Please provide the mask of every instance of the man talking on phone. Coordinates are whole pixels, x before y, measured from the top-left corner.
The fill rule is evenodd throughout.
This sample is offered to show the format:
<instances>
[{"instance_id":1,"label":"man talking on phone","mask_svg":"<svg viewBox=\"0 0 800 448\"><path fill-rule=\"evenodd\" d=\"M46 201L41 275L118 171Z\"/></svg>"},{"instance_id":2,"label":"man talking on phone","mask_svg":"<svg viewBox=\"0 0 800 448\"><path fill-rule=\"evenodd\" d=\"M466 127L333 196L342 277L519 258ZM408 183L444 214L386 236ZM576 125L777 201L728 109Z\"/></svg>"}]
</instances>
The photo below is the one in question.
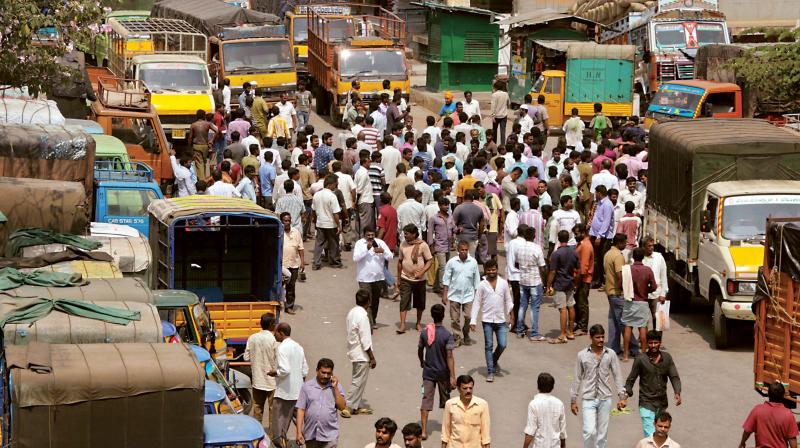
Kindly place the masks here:
<instances>
[{"instance_id":1,"label":"man talking on phone","mask_svg":"<svg viewBox=\"0 0 800 448\"><path fill-rule=\"evenodd\" d=\"M338 443L339 423L337 409L341 411L347 407L343 389L338 380L333 374L334 365L333 361L327 358L323 358L318 361L315 378L305 382L302 387L296 405L297 412L296 421L297 433L296 440L298 446L304 446L308 448L336 448Z\"/></svg>"}]
</instances>

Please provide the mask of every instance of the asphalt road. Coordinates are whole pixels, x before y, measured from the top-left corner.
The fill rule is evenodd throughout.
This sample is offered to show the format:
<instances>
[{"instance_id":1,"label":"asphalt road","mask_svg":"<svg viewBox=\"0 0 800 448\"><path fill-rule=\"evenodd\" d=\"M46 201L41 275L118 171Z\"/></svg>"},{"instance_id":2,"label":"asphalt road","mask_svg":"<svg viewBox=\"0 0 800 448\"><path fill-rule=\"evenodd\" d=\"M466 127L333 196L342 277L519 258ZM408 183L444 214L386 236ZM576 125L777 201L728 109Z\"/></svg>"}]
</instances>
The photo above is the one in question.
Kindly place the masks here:
<instances>
[{"instance_id":1,"label":"asphalt road","mask_svg":"<svg viewBox=\"0 0 800 448\"><path fill-rule=\"evenodd\" d=\"M741 433L741 426L751 407L763 400L753 389L752 332L745 328L732 349L721 351L712 349L711 310L700 303L696 303L689 313L672 315L671 327L664 335L664 345L674 358L683 383L682 404L679 408L670 400L670 412L674 417L671 436L684 447L712 447L737 446ZM512 336L501 359L502 373L493 383L485 383L485 367L482 334L475 334L476 345L455 349L456 374L471 374L476 380L475 394L489 401L492 420L492 446L503 448L522 445L528 403L536 393L536 376L545 370L556 378L554 394L569 406L569 386L573 376L576 353L589 345L588 335L564 345L533 343ZM365 397L375 415L341 419L339 446L345 448L359 448L374 441L373 421L382 416L392 417L400 427L409 422L418 422L421 393L421 371L416 353L418 334L413 331L397 336L394 331L399 319L398 302L382 300L378 319L379 327L373 335L377 366L370 374ZM351 377L351 369L346 357L345 340L345 315L355 304L354 295L357 288L351 252L343 252L344 269L308 270L308 281L298 284L298 314L282 317L294 327L292 337L303 345L312 370L321 356L333 359L336 365L335 373L347 391ZM611 417L608 447L633 447L642 436L636 396L627 402L631 413ZM607 300L603 293L594 289L590 296L590 324L600 323L607 327ZM540 327L548 337L558 334L558 313L547 298L540 313ZM568 447L582 447L581 418L567 414ZM430 415L428 447L440 447L441 410L434 410ZM313 115L312 121L318 133L331 130L330 124ZM417 108L413 112L418 128L430 112ZM428 293L428 307L439 302L438 296ZM308 241L306 247L308 261L313 251L313 241ZM631 363L623 364L623 371L627 376ZM402 439L398 432L394 441L402 446ZM432 321L427 309L423 323ZM444 322L449 328L449 315ZM501 274L504 260L501 256Z\"/></svg>"}]
</instances>

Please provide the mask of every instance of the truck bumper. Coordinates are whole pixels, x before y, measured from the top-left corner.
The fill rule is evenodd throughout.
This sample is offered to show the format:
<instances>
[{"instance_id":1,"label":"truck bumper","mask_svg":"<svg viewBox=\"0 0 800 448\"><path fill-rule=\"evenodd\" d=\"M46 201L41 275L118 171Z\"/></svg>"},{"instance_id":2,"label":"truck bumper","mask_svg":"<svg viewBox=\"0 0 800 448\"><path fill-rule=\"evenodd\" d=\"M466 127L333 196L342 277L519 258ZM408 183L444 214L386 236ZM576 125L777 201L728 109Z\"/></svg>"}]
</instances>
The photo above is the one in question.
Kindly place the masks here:
<instances>
[{"instance_id":1,"label":"truck bumper","mask_svg":"<svg viewBox=\"0 0 800 448\"><path fill-rule=\"evenodd\" d=\"M169 140L178 141L183 141L187 139L190 127L190 125L173 125L166 124L162 125L164 132L166 136Z\"/></svg>"},{"instance_id":2,"label":"truck bumper","mask_svg":"<svg viewBox=\"0 0 800 448\"><path fill-rule=\"evenodd\" d=\"M754 321L755 317L752 311L752 302L741 302L723 301L721 304L721 309L725 318L735 320Z\"/></svg>"}]
</instances>

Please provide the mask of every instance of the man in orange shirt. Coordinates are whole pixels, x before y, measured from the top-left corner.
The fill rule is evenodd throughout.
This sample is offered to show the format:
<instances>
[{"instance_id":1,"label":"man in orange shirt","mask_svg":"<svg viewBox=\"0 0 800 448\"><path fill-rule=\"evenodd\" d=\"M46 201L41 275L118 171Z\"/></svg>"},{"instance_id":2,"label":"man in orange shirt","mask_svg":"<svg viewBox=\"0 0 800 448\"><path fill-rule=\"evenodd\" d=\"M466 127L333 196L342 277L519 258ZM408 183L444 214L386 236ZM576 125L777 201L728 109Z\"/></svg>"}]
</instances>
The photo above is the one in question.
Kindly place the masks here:
<instances>
[{"instance_id":1,"label":"man in orange shirt","mask_svg":"<svg viewBox=\"0 0 800 448\"><path fill-rule=\"evenodd\" d=\"M582 223L577 223L573 228L573 232L578 243L576 250L579 259L578 270L576 277L575 310L575 336L579 336L587 334L588 330L589 312L589 307L588 298L594 270L594 249L591 240L588 236L587 232L586 225Z\"/></svg>"},{"instance_id":2,"label":"man in orange shirt","mask_svg":"<svg viewBox=\"0 0 800 448\"><path fill-rule=\"evenodd\" d=\"M468 190L474 189L474 186L477 181L478 180L471 175L473 169L472 162L465 162L463 166L463 171L464 175L462 179L457 182L456 187L456 192L457 204L461 204L464 199L464 193Z\"/></svg>"}]
</instances>

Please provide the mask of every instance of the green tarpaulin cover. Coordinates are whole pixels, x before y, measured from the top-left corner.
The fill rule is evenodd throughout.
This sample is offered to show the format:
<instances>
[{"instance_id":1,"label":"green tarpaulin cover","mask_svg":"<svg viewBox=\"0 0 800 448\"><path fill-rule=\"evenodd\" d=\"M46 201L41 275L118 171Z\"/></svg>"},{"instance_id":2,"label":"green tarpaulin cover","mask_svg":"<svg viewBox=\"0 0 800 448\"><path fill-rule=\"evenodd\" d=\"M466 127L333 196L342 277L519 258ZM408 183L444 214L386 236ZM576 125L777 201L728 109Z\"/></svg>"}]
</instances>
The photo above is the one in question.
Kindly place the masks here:
<instances>
[{"instance_id":1,"label":"green tarpaulin cover","mask_svg":"<svg viewBox=\"0 0 800 448\"><path fill-rule=\"evenodd\" d=\"M90 283L83 279L80 273L66 273L43 271L36 271L29 273L24 273L16 269L9 267L0 269L0 290L6 290L20 287L24 285L52 287L65 287L82 286Z\"/></svg>"},{"instance_id":2,"label":"green tarpaulin cover","mask_svg":"<svg viewBox=\"0 0 800 448\"><path fill-rule=\"evenodd\" d=\"M59 243L77 247L86 250L94 250L101 246L101 243L84 238L76 235L56 232L50 230L35 228L20 228L9 236L5 249L5 257L17 257L22 248L35 245L44 245L54 243Z\"/></svg>"},{"instance_id":3,"label":"green tarpaulin cover","mask_svg":"<svg viewBox=\"0 0 800 448\"><path fill-rule=\"evenodd\" d=\"M10 323L33 323L45 317L54 311L87 318L94 319L116 324L125 325L133 321L141 320L141 313L137 311L132 311L114 308L103 307L82 301L69 299L52 299L39 297L27 298L8 296L4 298L0 294L0 328Z\"/></svg>"}]
</instances>

